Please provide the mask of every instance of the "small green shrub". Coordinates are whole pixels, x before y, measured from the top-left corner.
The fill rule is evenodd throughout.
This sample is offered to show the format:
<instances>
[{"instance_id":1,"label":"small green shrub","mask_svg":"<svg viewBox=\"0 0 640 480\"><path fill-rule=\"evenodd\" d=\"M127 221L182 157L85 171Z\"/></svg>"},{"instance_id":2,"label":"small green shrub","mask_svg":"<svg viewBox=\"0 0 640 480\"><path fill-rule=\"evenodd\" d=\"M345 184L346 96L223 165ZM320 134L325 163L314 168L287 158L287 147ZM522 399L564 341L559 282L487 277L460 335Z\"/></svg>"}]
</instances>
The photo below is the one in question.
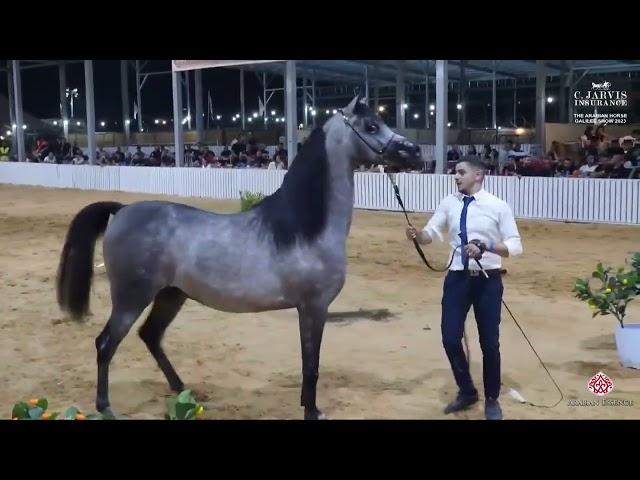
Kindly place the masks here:
<instances>
[{"instance_id":1,"label":"small green shrub","mask_svg":"<svg viewBox=\"0 0 640 480\"><path fill-rule=\"evenodd\" d=\"M255 193L247 191L240 191L241 203L241 212L244 212L250 209L264 199L266 197L261 193Z\"/></svg>"}]
</instances>

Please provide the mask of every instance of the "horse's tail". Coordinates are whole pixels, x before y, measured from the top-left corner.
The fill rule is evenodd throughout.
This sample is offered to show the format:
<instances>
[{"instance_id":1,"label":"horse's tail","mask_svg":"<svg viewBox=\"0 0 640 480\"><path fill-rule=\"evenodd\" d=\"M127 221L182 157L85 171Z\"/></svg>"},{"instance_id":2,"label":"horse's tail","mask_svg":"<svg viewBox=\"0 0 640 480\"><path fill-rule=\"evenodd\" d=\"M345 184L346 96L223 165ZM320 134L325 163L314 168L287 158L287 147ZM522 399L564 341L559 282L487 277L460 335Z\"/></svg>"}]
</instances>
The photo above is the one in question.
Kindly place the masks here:
<instances>
[{"instance_id":1,"label":"horse's tail","mask_svg":"<svg viewBox=\"0 0 640 480\"><path fill-rule=\"evenodd\" d=\"M93 273L93 263L95 244L98 238L106 229L110 215L121 209L125 205L115 202L98 202L89 205L80 210L71 222L61 255L57 276L57 301L62 310L69 313L73 319L79 321L88 313L91 284Z\"/></svg>"}]
</instances>

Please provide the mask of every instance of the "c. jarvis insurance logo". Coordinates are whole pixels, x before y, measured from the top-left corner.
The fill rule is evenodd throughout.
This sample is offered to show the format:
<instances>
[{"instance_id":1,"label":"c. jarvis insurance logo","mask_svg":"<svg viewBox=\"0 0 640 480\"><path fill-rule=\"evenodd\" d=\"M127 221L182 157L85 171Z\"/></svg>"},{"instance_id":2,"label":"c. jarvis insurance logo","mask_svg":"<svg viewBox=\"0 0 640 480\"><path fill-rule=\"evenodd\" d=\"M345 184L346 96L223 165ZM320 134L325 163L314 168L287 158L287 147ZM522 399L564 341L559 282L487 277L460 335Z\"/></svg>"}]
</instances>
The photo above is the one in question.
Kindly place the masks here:
<instances>
[{"instance_id":1,"label":"c. jarvis insurance logo","mask_svg":"<svg viewBox=\"0 0 640 480\"><path fill-rule=\"evenodd\" d=\"M627 124L628 110L632 102L629 91L630 83L624 79L614 78L609 80L600 78L590 78L580 82L578 88L573 91L573 111L574 123L589 124Z\"/></svg>"},{"instance_id":2,"label":"c. jarvis insurance logo","mask_svg":"<svg viewBox=\"0 0 640 480\"><path fill-rule=\"evenodd\" d=\"M574 105L577 107L628 107L628 96L626 90L615 90L611 88L612 84L608 81L604 81L599 83L591 82L591 89L585 92L577 89L574 93Z\"/></svg>"},{"instance_id":3,"label":"c. jarvis insurance logo","mask_svg":"<svg viewBox=\"0 0 640 480\"><path fill-rule=\"evenodd\" d=\"M588 383L588 389L595 395L600 396L604 396L610 393L613 389L613 383L611 379L606 375L602 372L599 372L591 378Z\"/></svg>"}]
</instances>

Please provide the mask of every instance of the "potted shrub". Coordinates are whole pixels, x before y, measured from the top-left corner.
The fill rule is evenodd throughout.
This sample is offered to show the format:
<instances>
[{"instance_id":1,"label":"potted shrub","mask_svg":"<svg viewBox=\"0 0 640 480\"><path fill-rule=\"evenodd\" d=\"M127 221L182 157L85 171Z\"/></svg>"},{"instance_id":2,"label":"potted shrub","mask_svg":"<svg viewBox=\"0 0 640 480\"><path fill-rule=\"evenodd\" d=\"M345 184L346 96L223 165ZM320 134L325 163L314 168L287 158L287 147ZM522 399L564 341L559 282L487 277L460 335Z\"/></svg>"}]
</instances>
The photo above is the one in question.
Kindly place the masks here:
<instances>
[{"instance_id":1,"label":"potted shrub","mask_svg":"<svg viewBox=\"0 0 640 480\"><path fill-rule=\"evenodd\" d=\"M615 337L618 356L622 365L629 368L640 368L640 323L629 323L625 321L628 303L640 294L640 253L635 253L631 263L631 268L622 267L616 270L611 267L604 268L599 262L596 269L592 274L592 278L598 281L596 285L590 285L590 279L577 279L573 290L578 298L587 302L593 312L592 318L598 315L612 315L618 320L619 324L616 328Z\"/></svg>"}]
</instances>

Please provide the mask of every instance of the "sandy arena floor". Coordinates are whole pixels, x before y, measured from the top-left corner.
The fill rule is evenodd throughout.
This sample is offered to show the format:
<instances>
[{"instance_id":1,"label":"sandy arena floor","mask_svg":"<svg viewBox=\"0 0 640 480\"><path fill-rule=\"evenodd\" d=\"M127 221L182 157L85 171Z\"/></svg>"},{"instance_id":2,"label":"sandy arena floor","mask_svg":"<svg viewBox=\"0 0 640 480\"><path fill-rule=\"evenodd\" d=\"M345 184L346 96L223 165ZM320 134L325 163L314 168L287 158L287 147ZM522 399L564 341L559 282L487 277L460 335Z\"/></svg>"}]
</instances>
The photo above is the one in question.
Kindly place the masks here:
<instances>
[{"instance_id":1,"label":"sandy arena floor","mask_svg":"<svg viewBox=\"0 0 640 480\"><path fill-rule=\"evenodd\" d=\"M428 271L405 236L403 214L356 211L349 243L348 279L344 290L331 307L332 316L324 333L317 404L332 419L483 419L482 402L464 414L443 416L442 407L455 393L455 386L441 343L439 324L443 275ZM640 371L622 368L617 361L613 332L617 323L612 316L591 318L590 310L571 293L575 276L588 277L598 260L620 266L638 244L640 228L519 221L525 252L523 257L506 260L505 299L564 391L566 399L554 409L541 409L519 404L505 394L513 387L533 403L553 404L560 396L504 308L501 332L503 368L503 408L506 419L640 418ZM109 289L103 269L97 269L91 301L93 315L84 325L68 321L56 306L54 282L59 256L70 219L84 205L101 200L133 201L160 196L0 186L0 381L0 417L9 418L12 406L17 400L46 396L55 410L75 405L84 411L94 412L96 366L94 340L110 313ZM242 315L222 314L189 300L164 338L167 354L187 385L195 391L206 407L205 419L301 419L299 403L301 370L296 310ZM169 391L161 372L137 335L140 319L116 354L111 371L111 401L116 413L136 418L162 418ZM568 406L568 399L587 400L596 399L586 388L589 378L601 370L615 382L611 398L633 401L633 406ZM482 394L481 356L472 312L467 322L472 351L472 374ZM174 198L170 199L221 212L239 210L239 201ZM447 259L447 248L440 244L426 248L426 255L441 267ZM629 320L640 321L640 302L630 303ZM416 225L422 226L428 215L412 215ZM101 262L101 242L96 249L96 263ZM385 319L373 311L389 309Z\"/></svg>"}]
</instances>

